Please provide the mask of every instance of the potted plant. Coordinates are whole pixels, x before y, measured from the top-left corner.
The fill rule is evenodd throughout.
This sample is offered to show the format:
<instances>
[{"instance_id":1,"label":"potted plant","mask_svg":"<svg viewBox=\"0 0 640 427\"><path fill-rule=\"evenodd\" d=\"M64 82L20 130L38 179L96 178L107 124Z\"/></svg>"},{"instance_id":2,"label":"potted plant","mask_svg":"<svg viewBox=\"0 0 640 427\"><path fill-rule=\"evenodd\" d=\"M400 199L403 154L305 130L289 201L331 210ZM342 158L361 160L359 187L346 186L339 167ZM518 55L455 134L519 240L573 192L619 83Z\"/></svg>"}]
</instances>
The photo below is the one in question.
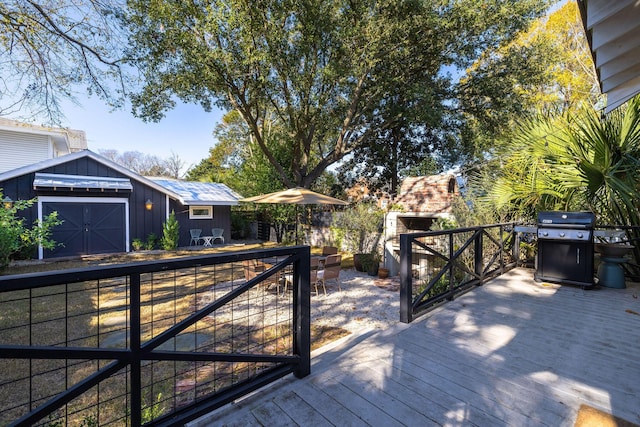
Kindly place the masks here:
<instances>
[{"instance_id":1,"label":"potted plant","mask_svg":"<svg viewBox=\"0 0 640 427\"><path fill-rule=\"evenodd\" d=\"M377 251L372 251L371 253L361 254L360 258L363 270L367 272L371 276L375 276L378 274L378 270L380 262L380 256Z\"/></svg>"},{"instance_id":2,"label":"potted plant","mask_svg":"<svg viewBox=\"0 0 640 427\"><path fill-rule=\"evenodd\" d=\"M366 257L367 255L368 254L358 253L354 253L353 255L353 259L354 269L357 271L361 272L365 271L362 264L362 256Z\"/></svg>"},{"instance_id":3,"label":"potted plant","mask_svg":"<svg viewBox=\"0 0 640 427\"><path fill-rule=\"evenodd\" d=\"M378 270L378 277L382 279L384 279L388 277L389 275L389 269L384 267L379 267Z\"/></svg>"}]
</instances>

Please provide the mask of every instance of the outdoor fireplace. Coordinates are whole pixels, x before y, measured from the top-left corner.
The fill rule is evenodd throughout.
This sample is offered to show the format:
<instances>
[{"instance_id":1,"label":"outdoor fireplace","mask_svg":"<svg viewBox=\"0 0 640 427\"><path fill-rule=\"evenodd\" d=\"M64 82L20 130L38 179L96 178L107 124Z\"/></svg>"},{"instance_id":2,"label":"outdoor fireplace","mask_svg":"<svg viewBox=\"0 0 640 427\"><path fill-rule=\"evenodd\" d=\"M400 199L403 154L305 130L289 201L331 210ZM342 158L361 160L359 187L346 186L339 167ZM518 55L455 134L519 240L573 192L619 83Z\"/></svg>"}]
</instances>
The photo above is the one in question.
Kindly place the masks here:
<instances>
[{"instance_id":1,"label":"outdoor fireplace","mask_svg":"<svg viewBox=\"0 0 640 427\"><path fill-rule=\"evenodd\" d=\"M441 218L451 218L451 215L447 213L431 213L409 212L389 212L385 215L384 240L384 251L385 249L384 261L385 267L390 270L390 275L394 276L398 274L399 270L400 234L415 233L430 231L434 222ZM418 264L422 263L426 261L426 255L415 254L422 259L415 262ZM433 239L429 239L425 242L429 244L434 243Z\"/></svg>"}]
</instances>

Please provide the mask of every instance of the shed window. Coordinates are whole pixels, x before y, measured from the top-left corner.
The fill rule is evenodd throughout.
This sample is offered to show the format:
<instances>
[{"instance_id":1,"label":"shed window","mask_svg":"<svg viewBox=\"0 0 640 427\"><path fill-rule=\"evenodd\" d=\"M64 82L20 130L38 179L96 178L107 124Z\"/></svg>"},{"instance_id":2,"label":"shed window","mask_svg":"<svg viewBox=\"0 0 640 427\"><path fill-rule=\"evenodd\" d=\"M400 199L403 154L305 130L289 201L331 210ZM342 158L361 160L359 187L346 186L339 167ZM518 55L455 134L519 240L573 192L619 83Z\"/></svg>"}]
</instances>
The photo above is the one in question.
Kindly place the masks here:
<instances>
[{"instance_id":1,"label":"shed window","mask_svg":"<svg viewBox=\"0 0 640 427\"><path fill-rule=\"evenodd\" d=\"M189 206L189 219L213 219L213 206Z\"/></svg>"}]
</instances>

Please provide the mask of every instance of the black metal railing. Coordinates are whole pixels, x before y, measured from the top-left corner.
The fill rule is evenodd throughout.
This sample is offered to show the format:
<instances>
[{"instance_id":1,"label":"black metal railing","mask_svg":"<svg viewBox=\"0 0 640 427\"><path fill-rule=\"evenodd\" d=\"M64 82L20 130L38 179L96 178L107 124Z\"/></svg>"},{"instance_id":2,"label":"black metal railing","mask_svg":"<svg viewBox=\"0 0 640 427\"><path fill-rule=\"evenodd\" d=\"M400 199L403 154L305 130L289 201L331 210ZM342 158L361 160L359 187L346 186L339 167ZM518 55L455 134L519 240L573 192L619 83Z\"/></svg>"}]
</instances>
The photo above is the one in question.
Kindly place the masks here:
<instances>
[{"instance_id":1,"label":"black metal railing","mask_svg":"<svg viewBox=\"0 0 640 427\"><path fill-rule=\"evenodd\" d=\"M450 300L474 287L515 267L519 250L513 229L515 223L506 223L469 228L406 234L400 235L400 321L410 323L414 317L431 309L446 301Z\"/></svg>"},{"instance_id":2,"label":"black metal railing","mask_svg":"<svg viewBox=\"0 0 640 427\"><path fill-rule=\"evenodd\" d=\"M310 373L309 247L298 246L248 252L240 252L61 271L0 277L0 425L133 425L175 425L194 419L290 373L302 378ZM285 289L285 280L293 284Z\"/></svg>"}]
</instances>

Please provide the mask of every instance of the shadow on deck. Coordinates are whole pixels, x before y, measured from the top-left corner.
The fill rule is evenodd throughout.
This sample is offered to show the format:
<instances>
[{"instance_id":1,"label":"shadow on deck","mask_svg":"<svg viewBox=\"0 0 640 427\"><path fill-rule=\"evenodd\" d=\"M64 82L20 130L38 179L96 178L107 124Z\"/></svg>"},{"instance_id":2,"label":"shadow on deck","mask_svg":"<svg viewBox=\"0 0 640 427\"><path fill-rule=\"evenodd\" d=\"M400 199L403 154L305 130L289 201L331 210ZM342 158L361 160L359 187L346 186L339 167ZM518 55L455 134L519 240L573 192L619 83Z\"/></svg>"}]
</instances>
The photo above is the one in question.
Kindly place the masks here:
<instances>
[{"instance_id":1,"label":"shadow on deck","mask_svg":"<svg viewBox=\"0 0 640 427\"><path fill-rule=\"evenodd\" d=\"M307 426L392 425L573 426L580 405L585 404L635 423L640 423L640 358L640 286L633 284L626 289L602 289L587 291L575 287L533 282L533 270L516 269L406 325L400 323L388 329L348 337L313 353L311 375L301 380L289 376L256 393L193 422L189 426L302 425Z\"/></svg>"}]
</instances>

